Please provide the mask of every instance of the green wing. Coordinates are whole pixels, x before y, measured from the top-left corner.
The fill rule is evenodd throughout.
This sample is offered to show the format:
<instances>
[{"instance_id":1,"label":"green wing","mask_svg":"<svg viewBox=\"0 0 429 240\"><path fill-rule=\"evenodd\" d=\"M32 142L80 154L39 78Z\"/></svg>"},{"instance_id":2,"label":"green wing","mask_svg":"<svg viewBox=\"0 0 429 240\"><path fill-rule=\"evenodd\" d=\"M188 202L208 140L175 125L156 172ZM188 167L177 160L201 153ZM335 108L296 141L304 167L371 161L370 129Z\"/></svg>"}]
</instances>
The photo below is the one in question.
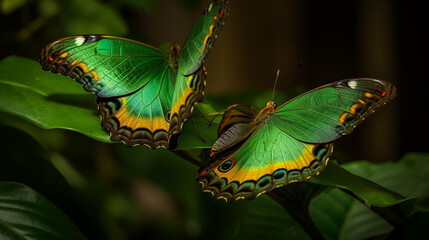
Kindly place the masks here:
<instances>
[{"instance_id":1,"label":"green wing","mask_svg":"<svg viewBox=\"0 0 429 240\"><path fill-rule=\"evenodd\" d=\"M88 91L93 92L100 97L115 97L129 94L138 90L157 75L164 70L165 65L169 65L170 61L168 55L157 49L145 44L132 40L111 36L89 35L83 35L60 39L49 44L42 50L40 61L43 69L71 77L81 84Z\"/></svg>"},{"instance_id":2,"label":"green wing","mask_svg":"<svg viewBox=\"0 0 429 240\"><path fill-rule=\"evenodd\" d=\"M343 135L351 133L356 126L376 110L387 103L395 97L396 93L395 87L391 84L384 81L373 79L348 79L329 84L315 89L293 99L278 107L269 120L269 123L274 125L291 136L302 141L312 143L327 143L335 140Z\"/></svg>"},{"instance_id":3,"label":"green wing","mask_svg":"<svg viewBox=\"0 0 429 240\"><path fill-rule=\"evenodd\" d=\"M324 169L333 148L333 144L310 144L299 141L285 133L276 126L269 124L264 124L258 129L234 152L226 156L224 154L216 155L215 159L200 169L197 177L197 181L203 184L203 190L210 192L217 198L222 198L229 202L239 199L251 199L256 197L263 193L292 182L303 181L317 174Z\"/></svg>"},{"instance_id":4,"label":"green wing","mask_svg":"<svg viewBox=\"0 0 429 240\"><path fill-rule=\"evenodd\" d=\"M226 0L215 0L204 10L203 14L193 28L181 50L179 57L178 71L174 87L174 93L172 98L173 104L171 110L169 138L176 136L180 133L183 124L186 119L190 117L194 106L197 102L201 101L203 97L203 91L206 83L205 80L207 74L202 64L212 46L217 35L224 23L228 11Z\"/></svg>"},{"instance_id":5,"label":"green wing","mask_svg":"<svg viewBox=\"0 0 429 240\"><path fill-rule=\"evenodd\" d=\"M226 0L213 0L203 12L203 14L194 26L190 33L181 50L181 53L179 59L179 73L188 76L196 72L202 65L204 60L207 56L219 32L224 24L228 10Z\"/></svg>"},{"instance_id":6,"label":"green wing","mask_svg":"<svg viewBox=\"0 0 429 240\"><path fill-rule=\"evenodd\" d=\"M98 110L101 117L102 126L108 129L111 133L111 140L116 141L122 141L129 146L133 146L143 144L154 149L161 147L168 148L169 144L168 138L169 120L171 109L173 90L172 81L174 76L170 70L168 65L165 65L163 71L158 73L155 77L142 88L132 94L116 98L97 98Z\"/></svg>"}]
</instances>

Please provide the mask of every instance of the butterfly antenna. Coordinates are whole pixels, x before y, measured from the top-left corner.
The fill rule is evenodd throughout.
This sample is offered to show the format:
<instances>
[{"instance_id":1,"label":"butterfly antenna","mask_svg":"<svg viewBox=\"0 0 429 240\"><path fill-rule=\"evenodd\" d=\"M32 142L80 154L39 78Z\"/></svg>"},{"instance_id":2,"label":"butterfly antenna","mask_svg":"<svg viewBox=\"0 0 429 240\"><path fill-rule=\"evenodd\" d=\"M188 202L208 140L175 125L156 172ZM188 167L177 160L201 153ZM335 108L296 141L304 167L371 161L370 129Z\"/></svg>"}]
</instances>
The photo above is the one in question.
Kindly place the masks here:
<instances>
[{"instance_id":1,"label":"butterfly antenna","mask_svg":"<svg viewBox=\"0 0 429 240\"><path fill-rule=\"evenodd\" d=\"M287 80L283 85L281 89L277 93L274 99L272 100L274 101L276 100L279 94L279 92L283 91L286 86L296 74L301 66L302 66L303 62L301 61L300 61L292 73Z\"/></svg>"},{"instance_id":2,"label":"butterfly antenna","mask_svg":"<svg viewBox=\"0 0 429 240\"><path fill-rule=\"evenodd\" d=\"M274 84L273 90L272 99L274 98L276 85L278 81L280 69L277 70L276 78Z\"/></svg>"}]
</instances>

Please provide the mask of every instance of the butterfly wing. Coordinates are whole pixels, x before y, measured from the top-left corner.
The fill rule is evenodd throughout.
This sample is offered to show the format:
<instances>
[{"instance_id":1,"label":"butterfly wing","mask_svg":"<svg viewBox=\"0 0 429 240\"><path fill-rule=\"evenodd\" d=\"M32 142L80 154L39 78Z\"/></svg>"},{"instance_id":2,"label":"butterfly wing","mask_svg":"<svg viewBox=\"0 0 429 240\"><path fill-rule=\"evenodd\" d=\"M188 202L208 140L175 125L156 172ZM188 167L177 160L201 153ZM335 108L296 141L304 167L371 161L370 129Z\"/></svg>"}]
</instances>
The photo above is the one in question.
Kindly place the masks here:
<instances>
[{"instance_id":1,"label":"butterfly wing","mask_svg":"<svg viewBox=\"0 0 429 240\"><path fill-rule=\"evenodd\" d=\"M269 124L273 124L286 133L295 138L302 141L312 143L323 143L332 142L343 135L351 133L355 127L376 110L387 103L395 97L396 93L395 87L391 84L384 81L373 79L347 79L319 87L293 99L278 107L269 120Z\"/></svg>"},{"instance_id":2,"label":"butterfly wing","mask_svg":"<svg viewBox=\"0 0 429 240\"><path fill-rule=\"evenodd\" d=\"M179 65L180 73L186 76L188 76L196 72L202 65L204 60L207 56L219 32L224 24L228 11L227 0L213 0L203 12L203 14L194 26L187 38L181 50L181 53L179 59Z\"/></svg>"},{"instance_id":3,"label":"butterfly wing","mask_svg":"<svg viewBox=\"0 0 429 240\"><path fill-rule=\"evenodd\" d=\"M224 23L227 11L227 0L215 0L204 10L203 14L193 28L181 50L179 57L178 72L174 86L173 103L171 110L169 138L180 133L184 121L191 116L192 111L195 104L203 99L203 91L205 86L206 72L202 64L212 46L217 35Z\"/></svg>"},{"instance_id":4,"label":"butterfly wing","mask_svg":"<svg viewBox=\"0 0 429 240\"><path fill-rule=\"evenodd\" d=\"M132 40L112 36L90 35L83 35L60 39L49 44L42 50L41 55L40 62L44 70L50 71L68 76L74 79L81 84L88 91L93 92L100 97L114 97L126 95L136 91L142 87L162 71L169 63L169 59L168 55L157 49L148 45Z\"/></svg>"},{"instance_id":5,"label":"butterfly wing","mask_svg":"<svg viewBox=\"0 0 429 240\"><path fill-rule=\"evenodd\" d=\"M245 142L229 155L222 154L216 155L215 159L200 169L196 180L201 183L204 191L210 192L217 198L222 198L229 202L239 199L251 199L256 197L263 193L292 182L303 181L317 174L323 170L327 163L328 159L332 152L333 144L310 144L299 141L285 133L276 126L271 124L264 124L253 131L253 133Z\"/></svg>"},{"instance_id":6,"label":"butterfly wing","mask_svg":"<svg viewBox=\"0 0 429 240\"><path fill-rule=\"evenodd\" d=\"M129 146L144 144L152 148L168 147L169 113L171 109L173 92L173 83L176 75L168 55L157 49L136 41L110 36L84 35L64 38L47 45L42 51L40 60L43 69L71 77L81 84L85 90L95 93L98 97L98 103L102 126L108 129L111 133L111 140L116 141L120 140Z\"/></svg>"},{"instance_id":7,"label":"butterfly wing","mask_svg":"<svg viewBox=\"0 0 429 240\"><path fill-rule=\"evenodd\" d=\"M170 108L172 102L171 97L174 91L172 84L174 77L173 73L169 70L169 66L164 66L164 70L157 75L142 88L131 94L116 98L97 98L98 107L98 111L101 117L102 126L108 129L111 133L111 140L116 141L122 141L129 146L133 146L143 144L154 149L161 147L169 148L168 133L169 126Z\"/></svg>"}]
</instances>

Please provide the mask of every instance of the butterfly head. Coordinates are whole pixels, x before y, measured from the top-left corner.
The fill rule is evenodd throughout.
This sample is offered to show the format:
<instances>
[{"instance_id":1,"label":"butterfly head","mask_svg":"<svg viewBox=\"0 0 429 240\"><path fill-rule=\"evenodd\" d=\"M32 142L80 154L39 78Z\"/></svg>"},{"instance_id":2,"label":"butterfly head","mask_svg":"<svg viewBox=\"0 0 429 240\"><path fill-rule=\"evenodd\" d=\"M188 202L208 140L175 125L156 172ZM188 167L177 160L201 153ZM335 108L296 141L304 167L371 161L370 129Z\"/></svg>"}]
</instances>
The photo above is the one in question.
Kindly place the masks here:
<instances>
[{"instance_id":1,"label":"butterfly head","mask_svg":"<svg viewBox=\"0 0 429 240\"><path fill-rule=\"evenodd\" d=\"M267 107L271 109L272 108L271 112L272 111L274 111L277 107L277 103L274 101L269 101L267 104L266 109Z\"/></svg>"},{"instance_id":2,"label":"butterfly head","mask_svg":"<svg viewBox=\"0 0 429 240\"><path fill-rule=\"evenodd\" d=\"M271 114L277 107L277 105L275 101L269 101L266 106L261 110L255 119L257 123L259 123L263 121L268 118Z\"/></svg>"}]
</instances>

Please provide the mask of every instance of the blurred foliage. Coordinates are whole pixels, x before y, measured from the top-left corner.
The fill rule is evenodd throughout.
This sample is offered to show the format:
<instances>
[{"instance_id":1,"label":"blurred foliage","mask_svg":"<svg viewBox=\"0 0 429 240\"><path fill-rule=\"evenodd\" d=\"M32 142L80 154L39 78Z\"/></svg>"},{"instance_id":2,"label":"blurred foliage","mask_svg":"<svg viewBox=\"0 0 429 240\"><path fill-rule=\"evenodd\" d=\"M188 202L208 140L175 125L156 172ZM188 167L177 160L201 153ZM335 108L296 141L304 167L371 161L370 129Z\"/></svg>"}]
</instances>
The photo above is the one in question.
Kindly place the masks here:
<instances>
[{"instance_id":1,"label":"blurred foliage","mask_svg":"<svg viewBox=\"0 0 429 240\"><path fill-rule=\"evenodd\" d=\"M0 217L7 220L0 225L0 236L4 239L30 239L37 233L37 238L52 239L79 240L86 239L84 236L69 219L66 215L42 196L33 190L21 184L9 182L0 182ZM38 222L33 220L38 218Z\"/></svg>"}]
</instances>

